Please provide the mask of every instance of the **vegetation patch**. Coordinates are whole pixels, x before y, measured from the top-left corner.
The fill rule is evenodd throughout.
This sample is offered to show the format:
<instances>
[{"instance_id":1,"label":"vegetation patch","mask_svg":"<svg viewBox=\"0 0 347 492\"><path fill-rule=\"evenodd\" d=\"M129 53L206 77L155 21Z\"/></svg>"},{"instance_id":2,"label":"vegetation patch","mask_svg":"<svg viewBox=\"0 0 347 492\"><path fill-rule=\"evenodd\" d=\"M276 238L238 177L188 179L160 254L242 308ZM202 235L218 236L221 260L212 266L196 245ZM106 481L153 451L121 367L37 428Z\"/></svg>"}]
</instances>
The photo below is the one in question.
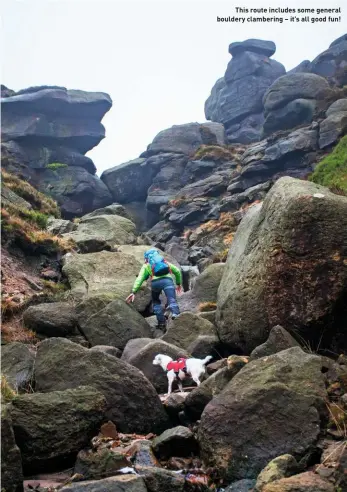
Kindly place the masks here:
<instances>
[{"instance_id":1,"label":"vegetation patch","mask_svg":"<svg viewBox=\"0 0 347 492\"><path fill-rule=\"evenodd\" d=\"M309 180L321 185L328 187L332 192L340 194L347 194L347 135L341 139L332 152L321 160L316 167L313 173L309 176Z\"/></svg>"},{"instance_id":2,"label":"vegetation patch","mask_svg":"<svg viewBox=\"0 0 347 492\"><path fill-rule=\"evenodd\" d=\"M1 376L1 402L3 403L7 403L13 400L13 398L17 395L16 391L12 389L6 378L2 373Z\"/></svg>"},{"instance_id":3,"label":"vegetation patch","mask_svg":"<svg viewBox=\"0 0 347 492\"><path fill-rule=\"evenodd\" d=\"M191 160L199 160L220 161L225 162L238 160L240 153L241 149L238 147L230 145L231 146L207 145L201 145L197 150L193 156Z\"/></svg>"},{"instance_id":4,"label":"vegetation patch","mask_svg":"<svg viewBox=\"0 0 347 492\"><path fill-rule=\"evenodd\" d=\"M217 306L216 302L208 301L209 302L204 302L199 304L198 307L198 311L201 312L208 312L216 310Z\"/></svg>"},{"instance_id":5,"label":"vegetation patch","mask_svg":"<svg viewBox=\"0 0 347 492\"><path fill-rule=\"evenodd\" d=\"M226 262L229 251L229 249L227 248L215 254L212 259L213 263L224 263Z\"/></svg>"},{"instance_id":6,"label":"vegetation patch","mask_svg":"<svg viewBox=\"0 0 347 492\"><path fill-rule=\"evenodd\" d=\"M60 210L56 202L51 198L40 192L27 182L8 172L2 169L1 173L2 179L2 184L6 186L10 189L15 193L27 201L32 205L33 209L43 214L52 215L57 218L61 217L60 216Z\"/></svg>"},{"instance_id":7,"label":"vegetation patch","mask_svg":"<svg viewBox=\"0 0 347 492\"><path fill-rule=\"evenodd\" d=\"M57 169L66 168L68 167L68 165L64 163L60 163L56 162L54 163L50 163L45 166L46 169L57 170Z\"/></svg>"}]
</instances>

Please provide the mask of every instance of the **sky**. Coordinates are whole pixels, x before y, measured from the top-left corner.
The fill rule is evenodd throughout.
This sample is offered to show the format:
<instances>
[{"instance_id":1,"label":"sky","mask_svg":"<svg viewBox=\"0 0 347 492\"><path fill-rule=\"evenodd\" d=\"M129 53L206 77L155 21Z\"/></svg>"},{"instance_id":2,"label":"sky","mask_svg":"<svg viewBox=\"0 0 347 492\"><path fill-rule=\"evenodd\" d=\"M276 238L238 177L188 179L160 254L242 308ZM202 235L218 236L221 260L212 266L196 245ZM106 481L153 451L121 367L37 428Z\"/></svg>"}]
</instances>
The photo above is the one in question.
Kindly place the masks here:
<instances>
[{"instance_id":1,"label":"sky","mask_svg":"<svg viewBox=\"0 0 347 492\"><path fill-rule=\"evenodd\" d=\"M112 97L113 105L102 121L106 129L106 138L87 154L94 162L100 175L104 170L138 157L159 132L176 124L205 121L204 104L216 80L223 76L230 58L228 47L231 42L254 38L273 40L278 48L273 58L280 61L288 71L305 59L311 60L327 48L332 41L347 31L347 7L343 8L343 1L273 0L234 2L187 0L138 1L134 0L3 0L1 10L2 55L2 83L15 91L31 86L44 85L56 85L74 89L106 92ZM250 8L288 7L293 8L342 8L340 23L322 22L245 23L217 22L217 17L240 17L235 7ZM261 18L261 14L252 13L243 17L255 16ZM263 14L267 17L280 14Z\"/></svg>"}]
</instances>

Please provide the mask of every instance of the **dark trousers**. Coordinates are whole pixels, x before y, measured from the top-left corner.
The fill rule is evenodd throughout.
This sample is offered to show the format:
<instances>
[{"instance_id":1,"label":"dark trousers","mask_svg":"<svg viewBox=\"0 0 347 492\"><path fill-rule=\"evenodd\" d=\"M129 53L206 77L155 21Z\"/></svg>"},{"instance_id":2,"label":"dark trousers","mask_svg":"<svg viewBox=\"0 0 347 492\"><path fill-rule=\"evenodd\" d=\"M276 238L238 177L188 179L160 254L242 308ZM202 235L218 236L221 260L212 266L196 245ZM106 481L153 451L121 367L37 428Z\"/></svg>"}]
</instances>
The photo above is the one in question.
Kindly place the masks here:
<instances>
[{"instance_id":1,"label":"dark trousers","mask_svg":"<svg viewBox=\"0 0 347 492\"><path fill-rule=\"evenodd\" d=\"M168 277L164 277L152 281L152 292L153 310L159 324L165 324L166 321L160 299L160 295L163 290L167 299L167 304L173 315L177 315L180 314L179 308L177 303L176 296L175 285L172 279Z\"/></svg>"}]
</instances>

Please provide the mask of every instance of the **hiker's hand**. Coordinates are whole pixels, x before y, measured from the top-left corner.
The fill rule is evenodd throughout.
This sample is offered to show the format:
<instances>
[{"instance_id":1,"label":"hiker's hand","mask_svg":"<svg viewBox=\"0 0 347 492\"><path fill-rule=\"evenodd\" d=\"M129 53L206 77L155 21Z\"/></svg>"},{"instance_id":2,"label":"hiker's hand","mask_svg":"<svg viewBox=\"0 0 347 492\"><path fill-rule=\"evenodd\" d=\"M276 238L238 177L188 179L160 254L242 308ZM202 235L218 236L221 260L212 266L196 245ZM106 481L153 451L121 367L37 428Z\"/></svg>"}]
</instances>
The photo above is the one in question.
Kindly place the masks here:
<instances>
[{"instance_id":1,"label":"hiker's hand","mask_svg":"<svg viewBox=\"0 0 347 492\"><path fill-rule=\"evenodd\" d=\"M179 284L176 288L176 292L179 294L182 293L182 286L180 285Z\"/></svg>"},{"instance_id":2,"label":"hiker's hand","mask_svg":"<svg viewBox=\"0 0 347 492\"><path fill-rule=\"evenodd\" d=\"M129 305L129 303L133 303L135 298L135 294L133 293L131 293L126 299L126 301Z\"/></svg>"}]
</instances>

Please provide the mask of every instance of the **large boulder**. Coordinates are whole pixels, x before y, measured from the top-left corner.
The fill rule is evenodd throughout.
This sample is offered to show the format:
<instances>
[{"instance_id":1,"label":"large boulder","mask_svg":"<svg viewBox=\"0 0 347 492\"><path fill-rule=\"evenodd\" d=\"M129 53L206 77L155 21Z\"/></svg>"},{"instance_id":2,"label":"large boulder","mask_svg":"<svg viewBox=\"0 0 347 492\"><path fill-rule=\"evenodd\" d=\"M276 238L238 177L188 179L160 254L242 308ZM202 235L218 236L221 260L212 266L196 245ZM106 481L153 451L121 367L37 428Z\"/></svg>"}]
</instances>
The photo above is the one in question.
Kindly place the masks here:
<instances>
[{"instance_id":1,"label":"large boulder","mask_svg":"<svg viewBox=\"0 0 347 492\"><path fill-rule=\"evenodd\" d=\"M297 473L300 469L298 464L296 460L291 454L285 454L277 457L268 463L258 476L255 488L256 492L262 492L263 488L268 484L277 480L284 478L289 477Z\"/></svg>"},{"instance_id":2,"label":"large boulder","mask_svg":"<svg viewBox=\"0 0 347 492\"><path fill-rule=\"evenodd\" d=\"M81 301L84 297L105 295L111 298L120 298L124 300L130 293L134 282L141 268L143 263L132 254L128 254L121 252L116 252L100 251L102 252L92 253L82 255L72 254L64 256L64 261L63 272L68 279L71 289L71 293L72 297ZM136 295L135 307L140 311L145 309L150 302L150 290L146 287Z\"/></svg>"},{"instance_id":3,"label":"large boulder","mask_svg":"<svg viewBox=\"0 0 347 492\"><path fill-rule=\"evenodd\" d=\"M268 340L261 345L257 347L251 352L250 356L252 360L274 354L283 350L300 345L293 337L293 336L280 326L276 326L271 329Z\"/></svg>"},{"instance_id":4,"label":"large boulder","mask_svg":"<svg viewBox=\"0 0 347 492\"><path fill-rule=\"evenodd\" d=\"M148 156L161 153L169 153L171 152L189 155L193 152L197 150L200 145L205 144L211 145L216 144L223 145L225 142L225 133L223 125L208 122L203 124L195 123L191 123L180 125L175 125L168 129L162 131L155 137L153 141L148 147L146 153Z\"/></svg>"},{"instance_id":5,"label":"large boulder","mask_svg":"<svg viewBox=\"0 0 347 492\"><path fill-rule=\"evenodd\" d=\"M347 133L347 109L339 111L333 111L327 114L327 118L322 121L320 125L319 132L319 144L320 150L330 146L340 139L338 138Z\"/></svg>"},{"instance_id":6,"label":"large boulder","mask_svg":"<svg viewBox=\"0 0 347 492\"><path fill-rule=\"evenodd\" d=\"M49 468L73 462L79 450L88 444L105 417L106 401L102 393L90 387L81 387L62 391L52 391L48 393L36 393L17 396L12 400L11 409L11 414L16 441L21 451L24 469L32 471L45 471Z\"/></svg>"},{"instance_id":7,"label":"large boulder","mask_svg":"<svg viewBox=\"0 0 347 492\"><path fill-rule=\"evenodd\" d=\"M10 413L9 406L2 403L1 408L1 487L4 492L23 492L23 472L22 467L21 454L15 440Z\"/></svg>"},{"instance_id":8,"label":"large boulder","mask_svg":"<svg viewBox=\"0 0 347 492\"><path fill-rule=\"evenodd\" d=\"M32 330L41 335L49 337L63 337L77 333L77 320L74 306L67 302L56 302L54 303L44 303L37 305L31 306L23 313L23 320L27 328Z\"/></svg>"},{"instance_id":9,"label":"large boulder","mask_svg":"<svg viewBox=\"0 0 347 492\"><path fill-rule=\"evenodd\" d=\"M300 348L295 347L271 356L259 359L249 363L235 376L219 395L208 404L202 415L198 433L199 441L203 458L206 464L218 467L227 479L234 480L245 478L255 478L270 460L280 455L288 453L297 456L303 456L315 447L320 431L320 412L324 412L326 393L324 379L321 371L322 365L320 357L306 354Z\"/></svg>"},{"instance_id":10,"label":"large boulder","mask_svg":"<svg viewBox=\"0 0 347 492\"><path fill-rule=\"evenodd\" d=\"M167 375L163 368L152 363L157 354L162 354L170 356L173 360L177 360L180 357L184 357L188 358L188 353L183 349L179 347L161 340L154 340L149 343L145 343L142 347L138 344L139 350L131 357L129 357L127 362L140 370L152 384L158 393L167 393L168 385Z\"/></svg>"},{"instance_id":11,"label":"large boulder","mask_svg":"<svg viewBox=\"0 0 347 492\"><path fill-rule=\"evenodd\" d=\"M120 299L115 299L102 308L98 312L87 318L79 316L79 322L80 330L92 346L99 345L109 345L117 348L123 350L129 340L144 337L151 337L151 328L144 318L134 309Z\"/></svg>"},{"instance_id":12,"label":"large boulder","mask_svg":"<svg viewBox=\"0 0 347 492\"><path fill-rule=\"evenodd\" d=\"M136 241L136 226L132 221L124 217L116 215L99 215L91 217L83 217L74 231L64 234L63 237L69 239L73 239L83 252L94 252L92 247L98 244L105 247L114 248L119 244L134 244Z\"/></svg>"},{"instance_id":13,"label":"large boulder","mask_svg":"<svg viewBox=\"0 0 347 492\"><path fill-rule=\"evenodd\" d=\"M218 289L224 272L225 263L215 263L208 266L196 279L192 290L194 296L199 303L208 302L216 302Z\"/></svg>"},{"instance_id":14,"label":"large boulder","mask_svg":"<svg viewBox=\"0 0 347 492\"><path fill-rule=\"evenodd\" d=\"M234 42L229 45L229 52L233 57L241 53L249 51L250 52L256 53L270 57L276 52L276 46L274 42L270 41L263 40L257 39L248 39L242 42Z\"/></svg>"},{"instance_id":15,"label":"large boulder","mask_svg":"<svg viewBox=\"0 0 347 492\"><path fill-rule=\"evenodd\" d=\"M114 215L124 217L130 220L132 220L130 216L124 207L124 206L118 203L112 203L112 204L102 208L94 210L88 214L84 215L82 218L82 220L92 217L108 215ZM64 231L67 232L71 232L69 231Z\"/></svg>"},{"instance_id":16,"label":"large boulder","mask_svg":"<svg viewBox=\"0 0 347 492\"><path fill-rule=\"evenodd\" d=\"M176 319L169 322L167 331L162 338L164 342L178 346L188 350L189 345L197 339L201 335L216 335L216 330L213 324L207 320L200 317L196 314L189 312L182 312ZM206 356L210 354L205 354Z\"/></svg>"},{"instance_id":17,"label":"large boulder","mask_svg":"<svg viewBox=\"0 0 347 492\"><path fill-rule=\"evenodd\" d=\"M104 394L107 402L106 417L114 422L121 432L135 432L139 433L158 432L164 430L167 424L167 418L163 408L154 388L141 372L137 369L115 357L104 353L91 351L62 338L53 338L41 342L38 348L35 367L36 390L43 392L58 391L85 385L92 386ZM61 368L57 375L57 367Z\"/></svg>"},{"instance_id":18,"label":"large boulder","mask_svg":"<svg viewBox=\"0 0 347 492\"><path fill-rule=\"evenodd\" d=\"M133 339L129 340L121 355L121 359L125 361L125 362L129 362L139 351L149 343L153 341L153 339L151 338L135 338L137 339Z\"/></svg>"},{"instance_id":19,"label":"large boulder","mask_svg":"<svg viewBox=\"0 0 347 492\"><path fill-rule=\"evenodd\" d=\"M262 136L264 137L280 130L284 130L294 128L300 125L311 123L314 118L316 108L316 104L315 100L298 98L279 108L271 111L267 116L264 122Z\"/></svg>"},{"instance_id":20,"label":"large boulder","mask_svg":"<svg viewBox=\"0 0 347 492\"><path fill-rule=\"evenodd\" d=\"M25 344L18 342L13 342L2 346L1 351L1 373L5 376L8 383L15 391L22 392L28 391L33 384L33 372L35 356L35 353L33 348Z\"/></svg>"},{"instance_id":21,"label":"large boulder","mask_svg":"<svg viewBox=\"0 0 347 492\"><path fill-rule=\"evenodd\" d=\"M101 448L96 450L84 449L78 453L74 469L74 474L82 475L84 480L99 480L111 476L116 475L119 470L125 467L129 467L131 464L125 455L119 452L105 448Z\"/></svg>"},{"instance_id":22,"label":"large boulder","mask_svg":"<svg viewBox=\"0 0 347 492\"><path fill-rule=\"evenodd\" d=\"M159 436L154 439L152 443L153 450L160 459L167 459L173 456L189 456L197 453L198 446L193 433L189 428L183 426L179 426L167 430Z\"/></svg>"},{"instance_id":23,"label":"large boulder","mask_svg":"<svg viewBox=\"0 0 347 492\"><path fill-rule=\"evenodd\" d=\"M347 198L332 193L327 189L312 183L286 177L278 180L268 193L263 203L252 207L240 224L233 240L218 293L216 320L219 336L223 342L249 353L256 347L266 341L271 327L280 324L284 329L298 331L301 336L317 343L322 339L323 346L332 343L332 339L339 336L341 345L347 343L343 333L343 320L342 309L346 295L347 267L345 263L346 238L341 233L347 226ZM321 332L329 321L330 325L329 332Z\"/></svg>"},{"instance_id":24,"label":"large boulder","mask_svg":"<svg viewBox=\"0 0 347 492\"><path fill-rule=\"evenodd\" d=\"M333 492L336 490L333 484L326 480L320 477L319 474L313 473L312 471L308 471L288 478L283 478L270 483L264 486L261 492Z\"/></svg>"},{"instance_id":25,"label":"large boulder","mask_svg":"<svg viewBox=\"0 0 347 492\"><path fill-rule=\"evenodd\" d=\"M347 55L347 40L346 35L343 35L330 45L328 49L321 53L311 62L310 71L313 73L320 75L329 79L339 86L345 85L347 81L346 69Z\"/></svg>"},{"instance_id":26,"label":"large boulder","mask_svg":"<svg viewBox=\"0 0 347 492\"><path fill-rule=\"evenodd\" d=\"M61 492L135 492L148 492L144 481L142 477L137 476L130 474L125 475L115 476L99 480L92 480L84 481L65 486L61 489Z\"/></svg>"}]
</instances>

